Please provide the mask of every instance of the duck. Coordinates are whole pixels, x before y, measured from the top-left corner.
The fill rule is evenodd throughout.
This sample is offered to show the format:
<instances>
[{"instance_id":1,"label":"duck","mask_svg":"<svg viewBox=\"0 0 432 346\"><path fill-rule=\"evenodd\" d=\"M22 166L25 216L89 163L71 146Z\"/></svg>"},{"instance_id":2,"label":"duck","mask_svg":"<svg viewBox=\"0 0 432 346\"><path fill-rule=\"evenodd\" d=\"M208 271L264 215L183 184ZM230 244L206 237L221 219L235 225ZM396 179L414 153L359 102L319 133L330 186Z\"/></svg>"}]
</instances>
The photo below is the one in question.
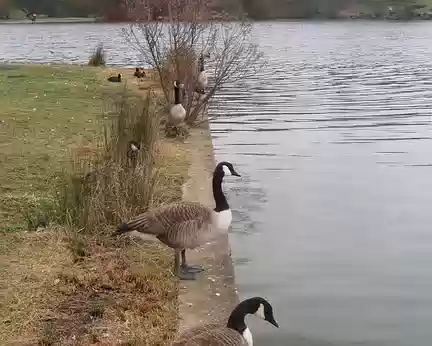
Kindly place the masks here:
<instances>
[{"instance_id":1,"label":"duck","mask_svg":"<svg viewBox=\"0 0 432 346\"><path fill-rule=\"evenodd\" d=\"M205 88L207 87L208 83L208 77L206 72L204 68L204 57L201 53L199 60L199 73L197 79L197 83L196 92L200 94L204 94L205 92Z\"/></svg>"},{"instance_id":2,"label":"duck","mask_svg":"<svg viewBox=\"0 0 432 346\"><path fill-rule=\"evenodd\" d=\"M218 163L213 173L212 184L213 194L216 205L214 209L197 202L188 202L186 201L171 203L143 213L124 223L120 224L112 234L112 236L116 236L133 231L137 231L144 234L154 235L159 240L166 245L174 249L174 268L173 273L181 280L196 280L196 274L205 270L200 266L188 266L186 258L186 249L194 249L207 243L228 232L232 219L232 213L222 188L223 177L230 176L242 177L234 168L232 163L225 161Z\"/></svg>"},{"instance_id":3,"label":"duck","mask_svg":"<svg viewBox=\"0 0 432 346\"><path fill-rule=\"evenodd\" d=\"M144 71L141 69L137 67L135 70L134 75L134 77L139 78L137 79L144 78L146 76L145 71Z\"/></svg>"},{"instance_id":4,"label":"duck","mask_svg":"<svg viewBox=\"0 0 432 346\"><path fill-rule=\"evenodd\" d=\"M277 328L280 328L274 317L272 305L265 299L261 297L254 297L242 301L234 308L230 315L226 324L215 323L200 325L188 329L179 336L172 346L196 346L200 345L225 346L253 346L253 340L251 332L247 326L245 320L246 315L252 314L268 322Z\"/></svg>"},{"instance_id":5,"label":"duck","mask_svg":"<svg viewBox=\"0 0 432 346\"><path fill-rule=\"evenodd\" d=\"M170 111L170 115L169 119L172 124L178 124L180 123L185 119L186 115L186 111L180 101L180 88L183 88L183 83L182 85L178 80L174 81L174 94L175 98L174 105L171 107Z\"/></svg>"},{"instance_id":6,"label":"duck","mask_svg":"<svg viewBox=\"0 0 432 346\"><path fill-rule=\"evenodd\" d=\"M122 76L121 74L118 74L118 76L112 76L107 79L108 81L113 82L117 82L117 83L121 82Z\"/></svg>"}]
</instances>

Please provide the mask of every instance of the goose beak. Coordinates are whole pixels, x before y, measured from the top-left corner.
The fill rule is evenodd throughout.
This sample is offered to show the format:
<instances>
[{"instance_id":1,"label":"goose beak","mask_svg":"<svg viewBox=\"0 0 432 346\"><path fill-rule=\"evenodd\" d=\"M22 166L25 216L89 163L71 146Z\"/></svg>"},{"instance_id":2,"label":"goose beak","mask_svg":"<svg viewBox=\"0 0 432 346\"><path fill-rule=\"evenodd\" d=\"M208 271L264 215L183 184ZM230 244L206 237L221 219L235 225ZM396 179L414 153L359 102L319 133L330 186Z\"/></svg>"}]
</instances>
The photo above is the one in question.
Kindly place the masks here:
<instances>
[{"instance_id":1,"label":"goose beak","mask_svg":"<svg viewBox=\"0 0 432 346\"><path fill-rule=\"evenodd\" d=\"M233 176L241 177L242 176L238 173L234 171L232 173Z\"/></svg>"},{"instance_id":2,"label":"goose beak","mask_svg":"<svg viewBox=\"0 0 432 346\"><path fill-rule=\"evenodd\" d=\"M279 328L279 326L277 322L273 319L272 321L268 321L277 328Z\"/></svg>"}]
</instances>

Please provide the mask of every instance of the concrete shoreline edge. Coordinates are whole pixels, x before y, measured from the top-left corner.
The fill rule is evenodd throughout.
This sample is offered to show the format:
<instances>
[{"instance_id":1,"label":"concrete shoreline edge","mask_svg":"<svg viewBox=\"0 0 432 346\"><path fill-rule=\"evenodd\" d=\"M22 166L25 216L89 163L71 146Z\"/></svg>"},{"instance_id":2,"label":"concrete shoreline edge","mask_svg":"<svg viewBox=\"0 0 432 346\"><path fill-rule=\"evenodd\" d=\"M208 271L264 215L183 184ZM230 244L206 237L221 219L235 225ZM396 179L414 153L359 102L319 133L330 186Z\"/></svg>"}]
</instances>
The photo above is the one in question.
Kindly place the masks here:
<instances>
[{"instance_id":1,"label":"concrete shoreline edge","mask_svg":"<svg viewBox=\"0 0 432 346\"><path fill-rule=\"evenodd\" d=\"M213 322L225 322L233 308L239 301L235 280L235 272L231 257L231 253L228 234L215 241L193 251L187 252L190 263L204 265L205 272L198 274L196 281L180 281L179 298L179 333L194 325ZM215 163L215 159L209 122L205 121L199 129L191 129L191 135L185 141L185 147L187 151L190 163L188 175L188 179L183 186L183 200L200 202L206 205L214 207L211 181Z\"/></svg>"}]
</instances>

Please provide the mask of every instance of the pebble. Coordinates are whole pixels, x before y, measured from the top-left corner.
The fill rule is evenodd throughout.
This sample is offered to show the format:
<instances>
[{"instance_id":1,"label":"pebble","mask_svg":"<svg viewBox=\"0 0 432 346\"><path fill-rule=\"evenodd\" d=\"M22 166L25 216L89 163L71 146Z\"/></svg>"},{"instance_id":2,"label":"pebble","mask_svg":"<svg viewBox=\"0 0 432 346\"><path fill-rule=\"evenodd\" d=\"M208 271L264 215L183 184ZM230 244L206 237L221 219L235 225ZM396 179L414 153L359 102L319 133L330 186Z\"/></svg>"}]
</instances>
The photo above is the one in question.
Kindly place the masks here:
<instances>
[{"instance_id":1,"label":"pebble","mask_svg":"<svg viewBox=\"0 0 432 346\"><path fill-rule=\"evenodd\" d=\"M220 293L216 293L216 296L220 296Z\"/></svg>"}]
</instances>

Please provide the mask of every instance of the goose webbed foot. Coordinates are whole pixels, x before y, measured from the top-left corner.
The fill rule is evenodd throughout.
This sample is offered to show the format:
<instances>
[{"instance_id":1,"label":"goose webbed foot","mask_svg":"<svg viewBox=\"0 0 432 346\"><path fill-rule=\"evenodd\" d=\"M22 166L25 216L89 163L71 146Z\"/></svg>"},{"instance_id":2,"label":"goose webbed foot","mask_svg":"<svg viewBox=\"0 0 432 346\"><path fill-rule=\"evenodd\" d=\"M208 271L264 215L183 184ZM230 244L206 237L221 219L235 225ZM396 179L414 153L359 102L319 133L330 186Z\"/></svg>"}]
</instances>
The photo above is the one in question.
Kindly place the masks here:
<instances>
[{"instance_id":1,"label":"goose webbed foot","mask_svg":"<svg viewBox=\"0 0 432 346\"><path fill-rule=\"evenodd\" d=\"M195 273L187 271L182 268L181 268L179 272L177 273L177 277L181 280L186 280L190 281L192 280L196 280L196 278Z\"/></svg>"},{"instance_id":2,"label":"goose webbed foot","mask_svg":"<svg viewBox=\"0 0 432 346\"><path fill-rule=\"evenodd\" d=\"M196 280L195 273L188 270L186 264L186 268L185 266L186 262L185 257L185 250L182 251L178 249L175 250L174 265L174 274L181 280ZM181 265L180 262L180 255L182 260L181 261Z\"/></svg>"},{"instance_id":3,"label":"goose webbed foot","mask_svg":"<svg viewBox=\"0 0 432 346\"><path fill-rule=\"evenodd\" d=\"M181 269L185 272L194 273L198 273L204 271L204 270L201 266L197 265L188 265L186 259L186 251L184 248L181 252Z\"/></svg>"},{"instance_id":4,"label":"goose webbed foot","mask_svg":"<svg viewBox=\"0 0 432 346\"><path fill-rule=\"evenodd\" d=\"M205 270L201 267L203 266L196 265L192 265L182 264L182 266L181 267L184 272L195 273L199 273L204 271Z\"/></svg>"}]
</instances>

